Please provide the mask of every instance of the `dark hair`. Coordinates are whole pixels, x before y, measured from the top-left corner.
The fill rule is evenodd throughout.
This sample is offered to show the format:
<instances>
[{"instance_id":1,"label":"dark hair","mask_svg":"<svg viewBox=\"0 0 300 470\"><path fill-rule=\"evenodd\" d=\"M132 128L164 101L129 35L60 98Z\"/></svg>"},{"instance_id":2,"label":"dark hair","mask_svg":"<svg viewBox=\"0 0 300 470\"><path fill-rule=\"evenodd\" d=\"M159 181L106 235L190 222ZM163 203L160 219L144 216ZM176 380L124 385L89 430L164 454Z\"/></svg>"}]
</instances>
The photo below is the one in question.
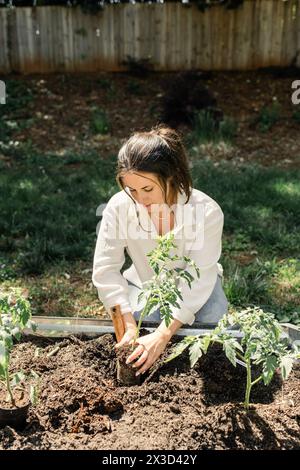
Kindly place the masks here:
<instances>
[{"instance_id":1,"label":"dark hair","mask_svg":"<svg viewBox=\"0 0 300 470\"><path fill-rule=\"evenodd\" d=\"M167 202L167 178L171 177L170 183L171 199L179 192L184 192L187 197L186 204L189 200L191 193L192 180L189 172L188 157L179 133L173 129L163 124L158 124L149 131L145 131L135 132L123 145L118 153L117 172L116 179L120 187L124 189L122 178L126 172L147 172L156 174L158 180L164 192L165 202Z\"/></svg>"}]
</instances>

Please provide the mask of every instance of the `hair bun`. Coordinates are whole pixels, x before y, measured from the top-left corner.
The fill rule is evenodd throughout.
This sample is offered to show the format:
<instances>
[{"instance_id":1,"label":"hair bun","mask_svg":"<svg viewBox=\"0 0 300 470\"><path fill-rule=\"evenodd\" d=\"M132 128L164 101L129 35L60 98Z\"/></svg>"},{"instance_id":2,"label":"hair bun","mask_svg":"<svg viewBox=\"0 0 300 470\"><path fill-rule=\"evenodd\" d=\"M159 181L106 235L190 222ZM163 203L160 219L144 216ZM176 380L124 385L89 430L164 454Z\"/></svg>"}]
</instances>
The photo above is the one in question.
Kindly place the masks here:
<instances>
[{"instance_id":1,"label":"hair bun","mask_svg":"<svg viewBox=\"0 0 300 470\"><path fill-rule=\"evenodd\" d=\"M159 125L153 128L152 127L151 133L154 135L156 135L162 138L168 143L168 140L173 138L175 137L175 133L174 130L167 126L162 124L159 124Z\"/></svg>"}]
</instances>

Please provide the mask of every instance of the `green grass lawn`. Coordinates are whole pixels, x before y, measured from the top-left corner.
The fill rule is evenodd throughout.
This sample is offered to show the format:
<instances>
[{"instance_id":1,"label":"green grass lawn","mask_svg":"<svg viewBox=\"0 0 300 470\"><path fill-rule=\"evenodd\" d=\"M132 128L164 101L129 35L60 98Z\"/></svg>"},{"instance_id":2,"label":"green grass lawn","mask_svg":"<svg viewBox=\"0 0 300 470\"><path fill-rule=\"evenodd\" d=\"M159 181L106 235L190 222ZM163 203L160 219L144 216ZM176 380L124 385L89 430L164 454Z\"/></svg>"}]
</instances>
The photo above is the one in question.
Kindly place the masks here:
<instances>
[{"instance_id":1,"label":"green grass lawn","mask_svg":"<svg viewBox=\"0 0 300 470\"><path fill-rule=\"evenodd\" d=\"M0 167L0 246L1 250L0 267L0 276L2 287L19 286L28 290L34 314L90 316L99 313L99 303L95 289L91 283L91 268L96 239L96 227L99 219L96 213L97 207L119 190L114 180L115 156L103 158L95 153L80 155L42 155L29 148L12 150L10 157L10 166L1 160ZM216 167L212 162L197 158L196 150L192 152L194 186L212 196L222 207L225 217L222 257L220 261L224 268L224 288L232 308L250 305L258 305L275 313L280 320L300 323L299 297L300 277L298 253L300 244L300 172L265 168L255 165L237 165L224 161Z\"/></svg>"}]
</instances>

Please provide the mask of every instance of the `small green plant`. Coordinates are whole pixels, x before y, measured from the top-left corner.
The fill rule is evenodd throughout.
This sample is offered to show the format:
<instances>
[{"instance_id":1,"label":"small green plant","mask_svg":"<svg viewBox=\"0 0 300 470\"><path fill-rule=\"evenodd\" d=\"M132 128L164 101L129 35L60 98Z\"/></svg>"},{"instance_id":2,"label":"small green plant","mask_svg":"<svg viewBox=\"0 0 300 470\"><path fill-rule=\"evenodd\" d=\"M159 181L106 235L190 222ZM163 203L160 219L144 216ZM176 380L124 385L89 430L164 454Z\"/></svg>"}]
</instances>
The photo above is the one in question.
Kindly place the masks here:
<instances>
[{"instance_id":1,"label":"small green plant","mask_svg":"<svg viewBox=\"0 0 300 470\"><path fill-rule=\"evenodd\" d=\"M274 101L271 106L264 106L261 110L258 117L258 127L261 132L266 132L271 129L274 124L279 120L281 107L280 108L280 104L276 101Z\"/></svg>"},{"instance_id":2,"label":"small green plant","mask_svg":"<svg viewBox=\"0 0 300 470\"><path fill-rule=\"evenodd\" d=\"M106 95L109 101L112 101L117 98L118 91L116 87L114 82L112 80L105 78L100 78L96 80L96 84L98 84L102 89L106 91Z\"/></svg>"},{"instance_id":3,"label":"small green plant","mask_svg":"<svg viewBox=\"0 0 300 470\"><path fill-rule=\"evenodd\" d=\"M6 116L10 119L14 115L13 113L20 110L25 109L34 98L34 93L32 89L27 86L27 81L21 79L15 80L16 79L6 80L6 104L0 107L0 113L1 121Z\"/></svg>"},{"instance_id":4,"label":"small green plant","mask_svg":"<svg viewBox=\"0 0 300 470\"><path fill-rule=\"evenodd\" d=\"M171 355L167 358L165 362L172 360L179 355L188 347L191 366L192 368L202 355L206 353L210 344L215 343L222 344L226 356L234 366L238 363L246 368L247 374L247 378L244 405L245 409L249 410L250 396L252 387L259 382L263 381L265 385L269 384L276 370L279 368L283 379L287 379L292 369L294 361L300 357L299 349L295 346L289 350L287 341L281 337L282 329L272 313L266 312L257 307L251 308L249 307L241 311L225 315L219 322L217 326L213 331L202 337L198 336L188 336L175 347ZM237 326L239 327L242 333L241 344L230 333L228 329ZM261 371L259 375L253 378L253 365L258 365Z\"/></svg>"},{"instance_id":5,"label":"small green plant","mask_svg":"<svg viewBox=\"0 0 300 470\"><path fill-rule=\"evenodd\" d=\"M298 124L300 124L300 109L299 107L293 112L292 117L292 119Z\"/></svg>"},{"instance_id":6,"label":"small green plant","mask_svg":"<svg viewBox=\"0 0 300 470\"><path fill-rule=\"evenodd\" d=\"M234 138L236 134L237 128L236 122L232 118L225 116L223 120L219 122L215 119L211 111L206 109L196 112L195 112L193 120L193 128L192 137L196 144L208 143L209 142L217 143L221 141L226 142L231 142Z\"/></svg>"},{"instance_id":7,"label":"small green plant","mask_svg":"<svg viewBox=\"0 0 300 470\"><path fill-rule=\"evenodd\" d=\"M217 126L216 122L210 112L206 110L202 110L194 114L194 120L193 124L194 130L194 135L198 142L199 143L203 143L215 140L217 131Z\"/></svg>"},{"instance_id":8,"label":"small green plant","mask_svg":"<svg viewBox=\"0 0 300 470\"><path fill-rule=\"evenodd\" d=\"M14 394L14 389L20 389L25 392L25 385L26 381L31 380L36 381L38 377L36 373L32 370L28 375L21 371L10 374L10 359L15 339L20 340L22 331L26 328L30 328L35 331L36 327L35 323L31 320L31 313L30 304L28 300L18 295L12 294L2 294L0 297L0 381L4 386L7 392L7 401L11 403L15 408L16 402ZM30 384L30 398L32 403L35 404L37 399L37 386Z\"/></svg>"},{"instance_id":9,"label":"small green plant","mask_svg":"<svg viewBox=\"0 0 300 470\"><path fill-rule=\"evenodd\" d=\"M0 259L0 281L4 281L6 280L13 279L16 277L16 273L14 269L12 268L10 264L1 258Z\"/></svg>"},{"instance_id":10,"label":"small green plant","mask_svg":"<svg viewBox=\"0 0 300 470\"><path fill-rule=\"evenodd\" d=\"M1 119L0 124L0 142L4 143L8 142L9 138L11 134L11 130L7 124L4 120L2 121Z\"/></svg>"},{"instance_id":11,"label":"small green plant","mask_svg":"<svg viewBox=\"0 0 300 470\"><path fill-rule=\"evenodd\" d=\"M22 80L6 80L6 104L1 106L0 107L0 148L3 144L7 144L12 139L14 132L30 126L30 123L17 117L18 112L27 107L33 99L34 95L32 90L27 87L27 83Z\"/></svg>"},{"instance_id":12,"label":"small green plant","mask_svg":"<svg viewBox=\"0 0 300 470\"><path fill-rule=\"evenodd\" d=\"M274 282L274 277L278 267L275 259L269 260L265 260L257 257L252 262L245 266L238 264L233 260L228 257L223 265L228 275L225 284L225 292L228 299L232 305L243 307L253 305L253 299L256 299L256 303L258 303L265 308L269 308L269 306L274 305L274 296L272 293L271 287Z\"/></svg>"},{"instance_id":13,"label":"small green plant","mask_svg":"<svg viewBox=\"0 0 300 470\"><path fill-rule=\"evenodd\" d=\"M142 298L146 298L146 303L141 313L137 328L136 335L133 343L135 343L139 335L139 332L143 318L151 314L156 308L160 308L160 313L162 318L168 327L173 317L172 314L172 307L179 308L178 299L183 300L180 290L177 284L180 278L187 282L190 288L194 277L190 272L183 268L173 268L167 265L171 262L181 260L194 269L199 279L200 271L195 262L186 256L180 257L177 255L171 255L172 248L176 248L174 241L174 233L170 232L163 236L158 236L158 244L156 248L147 254L149 258L149 263L155 273L153 277L147 282L145 287L139 295L138 300L139 302Z\"/></svg>"},{"instance_id":14,"label":"small green plant","mask_svg":"<svg viewBox=\"0 0 300 470\"><path fill-rule=\"evenodd\" d=\"M109 124L107 116L104 110L100 108L99 109L95 109L92 116L91 127L92 131L96 134L107 134L109 131Z\"/></svg>"},{"instance_id":15,"label":"small green plant","mask_svg":"<svg viewBox=\"0 0 300 470\"><path fill-rule=\"evenodd\" d=\"M223 120L220 122L219 127L219 139L225 142L232 142L237 133L237 125L236 121L232 118L227 116L225 116Z\"/></svg>"},{"instance_id":16,"label":"small green plant","mask_svg":"<svg viewBox=\"0 0 300 470\"><path fill-rule=\"evenodd\" d=\"M126 88L129 93L133 95L141 95L142 93L142 89L140 83L135 80L129 80L127 85Z\"/></svg>"}]
</instances>

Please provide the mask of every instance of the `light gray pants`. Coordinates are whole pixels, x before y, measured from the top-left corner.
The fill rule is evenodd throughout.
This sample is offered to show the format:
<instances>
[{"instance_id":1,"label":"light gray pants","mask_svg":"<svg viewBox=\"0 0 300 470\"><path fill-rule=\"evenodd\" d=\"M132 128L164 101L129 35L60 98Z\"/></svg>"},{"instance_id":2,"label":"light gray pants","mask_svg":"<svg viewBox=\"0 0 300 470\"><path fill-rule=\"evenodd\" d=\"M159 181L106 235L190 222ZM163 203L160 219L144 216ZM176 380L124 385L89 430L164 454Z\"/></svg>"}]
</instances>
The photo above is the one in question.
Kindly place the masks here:
<instances>
[{"instance_id":1,"label":"light gray pants","mask_svg":"<svg viewBox=\"0 0 300 470\"><path fill-rule=\"evenodd\" d=\"M215 325L228 311L228 301L225 295L222 285L222 277L218 275L214 288L211 295L207 301L195 315L195 323L199 323ZM140 289L129 281L128 280L130 295L130 299L133 305L137 305L137 303L135 304L138 295L141 291ZM151 322L156 323L161 323L161 319L159 309L156 309L151 315L144 317L143 321ZM143 309L139 310L135 310L133 313L135 319L138 320Z\"/></svg>"}]
</instances>

